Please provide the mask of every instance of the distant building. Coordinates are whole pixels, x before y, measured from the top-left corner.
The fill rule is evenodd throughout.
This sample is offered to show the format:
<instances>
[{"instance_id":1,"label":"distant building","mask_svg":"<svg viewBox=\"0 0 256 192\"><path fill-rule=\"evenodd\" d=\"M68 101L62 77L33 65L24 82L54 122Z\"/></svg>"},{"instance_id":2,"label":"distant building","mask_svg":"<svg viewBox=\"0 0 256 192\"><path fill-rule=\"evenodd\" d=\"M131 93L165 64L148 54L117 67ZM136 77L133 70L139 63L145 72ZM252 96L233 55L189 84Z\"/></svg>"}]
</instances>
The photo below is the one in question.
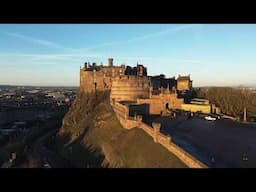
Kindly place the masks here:
<instances>
[{"instance_id":1,"label":"distant building","mask_svg":"<svg viewBox=\"0 0 256 192\"><path fill-rule=\"evenodd\" d=\"M16 93L14 92L6 92L2 95L5 96L7 98L11 98L11 97L16 95Z\"/></svg>"},{"instance_id":2,"label":"distant building","mask_svg":"<svg viewBox=\"0 0 256 192\"><path fill-rule=\"evenodd\" d=\"M34 94L39 92L40 90L35 89L33 90L28 90L27 92L31 94Z\"/></svg>"},{"instance_id":3,"label":"distant building","mask_svg":"<svg viewBox=\"0 0 256 192\"><path fill-rule=\"evenodd\" d=\"M51 92L49 93L45 96L50 97L51 97L57 100L64 100L65 99L65 95L63 93L59 92Z\"/></svg>"}]
</instances>

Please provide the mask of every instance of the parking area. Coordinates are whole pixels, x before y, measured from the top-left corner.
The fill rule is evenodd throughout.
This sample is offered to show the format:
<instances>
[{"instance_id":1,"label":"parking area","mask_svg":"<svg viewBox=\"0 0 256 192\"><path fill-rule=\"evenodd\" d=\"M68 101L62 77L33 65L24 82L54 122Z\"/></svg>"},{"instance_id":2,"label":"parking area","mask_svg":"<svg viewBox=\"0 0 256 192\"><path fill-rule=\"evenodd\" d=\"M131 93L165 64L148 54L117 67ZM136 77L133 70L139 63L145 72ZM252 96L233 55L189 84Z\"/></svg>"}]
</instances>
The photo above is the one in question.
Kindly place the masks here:
<instances>
[{"instance_id":1,"label":"parking area","mask_svg":"<svg viewBox=\"0 0 256 192\"><path fill-rule=\"evenodd\" d=\"M256 124L244 124L225 119L219 119L215 121L208 121L201 117L196 116L190 117L183 114L181 115L177 115L176 118L153 116L145 117L143 121L150 125L154 121L161 123L161 131L162 133L171 135L172 141L210 167L236 167L256 167Z\"/></svg>"}]
</instances>

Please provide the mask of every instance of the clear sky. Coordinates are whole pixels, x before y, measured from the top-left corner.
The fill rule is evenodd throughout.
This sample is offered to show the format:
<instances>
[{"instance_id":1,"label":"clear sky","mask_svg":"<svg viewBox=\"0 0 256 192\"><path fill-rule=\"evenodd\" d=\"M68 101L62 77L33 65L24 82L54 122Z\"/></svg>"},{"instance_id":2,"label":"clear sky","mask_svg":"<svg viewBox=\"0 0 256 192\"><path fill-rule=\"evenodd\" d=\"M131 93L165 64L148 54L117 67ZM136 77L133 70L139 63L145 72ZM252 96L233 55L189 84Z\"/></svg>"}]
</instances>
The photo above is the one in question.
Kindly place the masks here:
<instances>
[{"instance_id":1,"label":"clear sky","mask_svg":"<svg viewBox=\"0 0 256 192\"><path fill-rule=\"evenodd\" d=\"M168 77L190 74L193 81L193 86L209 86L213 85L220 86L256 85L256 24L160 24L69 24L0 24L0 84L24 85L79 86L79 68L86 61L107 64L107 58L114 57L114 64L125 64L134 66L138 63L143 64L147 67L149 75L164 74Z\"/></svg>"}]
</instances>

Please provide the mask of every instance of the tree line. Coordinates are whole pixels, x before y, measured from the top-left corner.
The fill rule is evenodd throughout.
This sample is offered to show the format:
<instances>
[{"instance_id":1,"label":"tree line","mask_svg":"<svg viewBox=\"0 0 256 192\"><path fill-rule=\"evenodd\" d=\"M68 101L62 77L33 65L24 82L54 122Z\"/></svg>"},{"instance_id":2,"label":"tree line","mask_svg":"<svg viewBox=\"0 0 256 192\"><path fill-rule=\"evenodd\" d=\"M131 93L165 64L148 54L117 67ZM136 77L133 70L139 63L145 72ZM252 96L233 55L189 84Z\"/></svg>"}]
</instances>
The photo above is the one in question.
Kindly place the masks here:
<instances>
[{"instance_id":1,"label":"tree line","mask_svg":"<svg viewBox=\"0 0 256 192\"><path fill-rule=\"evenodd\" d=\"M226 87L213 87L205 88L207 87L203 88L199 88L195 90L195 96L199 98L203 98L207 99L212 103L216 104L216 106L220 107L222 113L233 116L242 118L243 117L244 107L246 107L247 111L247 115L249 119L254 120L256 119L256 91L248 90L250 89L245 89Z\"/></svg>"}]
</instances>

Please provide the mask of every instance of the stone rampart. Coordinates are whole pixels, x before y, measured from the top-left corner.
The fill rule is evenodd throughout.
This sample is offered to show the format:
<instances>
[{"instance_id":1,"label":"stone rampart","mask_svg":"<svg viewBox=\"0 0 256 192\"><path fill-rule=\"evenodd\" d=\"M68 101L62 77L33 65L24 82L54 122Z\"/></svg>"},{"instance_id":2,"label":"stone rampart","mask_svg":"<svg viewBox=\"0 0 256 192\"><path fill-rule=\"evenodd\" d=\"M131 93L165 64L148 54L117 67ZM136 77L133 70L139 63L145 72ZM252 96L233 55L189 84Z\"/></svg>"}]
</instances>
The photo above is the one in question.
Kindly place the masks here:
<instances>
[{"instance_id":1,"label":"stone rampart","mask_svg":"<svg viewBox=\"0 0 256 192\"><path fill-rule=\"evenodd\" d=\"M163 135L160 131L161 124L159 123L152 123L152 127L142 122L142 116L137 116L136 119L129 117L129 107L120 103L116 102L116 103L112 105L114 111L115 111L116 115L120 122L123 127L127 129L131 129L136 127L142 129L155 140L153 141L160 144L163 146L169 151L175 155L190 168L206 168L208 167L199 161L194 157L175 144L171 142L171 136Z\"/></svg>"}]
</instances>

